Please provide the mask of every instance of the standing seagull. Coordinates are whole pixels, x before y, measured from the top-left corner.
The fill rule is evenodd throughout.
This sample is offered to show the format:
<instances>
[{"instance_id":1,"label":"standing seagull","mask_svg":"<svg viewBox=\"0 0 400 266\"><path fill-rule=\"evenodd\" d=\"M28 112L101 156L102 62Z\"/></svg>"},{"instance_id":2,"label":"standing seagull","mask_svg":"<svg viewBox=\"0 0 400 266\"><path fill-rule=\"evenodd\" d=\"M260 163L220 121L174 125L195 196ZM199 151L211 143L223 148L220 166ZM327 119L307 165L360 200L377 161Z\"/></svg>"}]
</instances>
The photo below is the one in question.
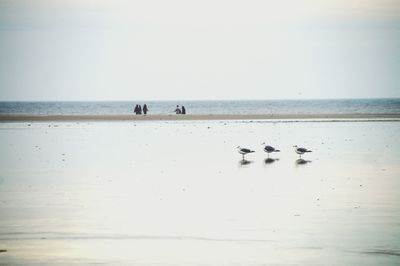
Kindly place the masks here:
<instances>
[{"instance_id":1,"label":"standing seagull","mask_svg":"<svg viewBox=\"0 0 400 266\"><path fill-rule=\"evenodd\" d=\"M244 160L244 156L249 153L253 153L256 152L246 148L241 148L239 145L237 148L239 153L243 156L243 160Z\"/></svg>"},{"instance_id":2,"label":"standing seagull","mask_svg":"<svg viewBox=\"0 0 400 266\"><path fill-rule=\"evenodd\" d=\"M305 148L299 147L296 145L292 147L294 147L295 148L295 152L300 155L300 159L301 159L301 155L305 153L312 152L312 151Z\"/></svg>"},{"instance_id":3,"label":"standing seagull","mask_svg":"<svg viewBox=\"0 0 400 266\"><path fill-rule=\"evenodd\" d=\"M274 147L267 145L264 147L264 151L267 152L268 156L269 159L269 154L273 152L280 152L280 150L274 148ZM264 142L260 145L265 145L265 142Z\"/></svg>"}]
</instances>

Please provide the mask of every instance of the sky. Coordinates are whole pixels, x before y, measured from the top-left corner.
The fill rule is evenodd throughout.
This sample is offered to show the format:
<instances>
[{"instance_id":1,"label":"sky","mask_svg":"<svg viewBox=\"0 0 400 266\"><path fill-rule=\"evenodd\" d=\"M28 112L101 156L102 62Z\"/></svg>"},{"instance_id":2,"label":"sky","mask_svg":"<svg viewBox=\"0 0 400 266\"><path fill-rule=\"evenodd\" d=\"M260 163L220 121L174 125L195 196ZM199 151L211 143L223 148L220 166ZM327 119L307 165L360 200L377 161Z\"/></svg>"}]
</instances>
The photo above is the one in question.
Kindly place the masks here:
<instances>
[{"instance_id":1,"label":"sky","mask_svg":"<svg viewBox=\"0 0 400 266\"><path fill-rule=\"evenodd\" d=\"M363 98L400 97L400 0L290 0L273 1L263 0L168 0L125 1L119 0L36 0L0 0L0 100L28 101L157 100L280 99Z\"/></svg>"}]
</instances>

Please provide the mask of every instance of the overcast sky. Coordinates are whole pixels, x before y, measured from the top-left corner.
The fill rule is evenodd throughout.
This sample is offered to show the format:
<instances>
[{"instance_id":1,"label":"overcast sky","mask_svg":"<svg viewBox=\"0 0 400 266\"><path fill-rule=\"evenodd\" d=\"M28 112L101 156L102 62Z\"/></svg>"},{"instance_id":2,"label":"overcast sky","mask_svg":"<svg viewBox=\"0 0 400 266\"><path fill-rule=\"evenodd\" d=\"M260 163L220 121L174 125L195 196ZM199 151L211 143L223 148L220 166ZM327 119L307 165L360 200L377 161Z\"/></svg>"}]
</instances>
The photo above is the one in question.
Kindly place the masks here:
<instances>
[{"instance_id":1,"label":"overcast sky","mask_svg":"<svg viewBox=\"0 0 400 266\"><path fill-rule=\"evenodd\" d=\"M32 1L0 0L0 100L125 100L216 99L284 99L400 97L400 0L291 0L269 1L240 0L203 0L199 1L181 0L106 1L96 0L52 0Z\"/></svg>"}]
</instances>

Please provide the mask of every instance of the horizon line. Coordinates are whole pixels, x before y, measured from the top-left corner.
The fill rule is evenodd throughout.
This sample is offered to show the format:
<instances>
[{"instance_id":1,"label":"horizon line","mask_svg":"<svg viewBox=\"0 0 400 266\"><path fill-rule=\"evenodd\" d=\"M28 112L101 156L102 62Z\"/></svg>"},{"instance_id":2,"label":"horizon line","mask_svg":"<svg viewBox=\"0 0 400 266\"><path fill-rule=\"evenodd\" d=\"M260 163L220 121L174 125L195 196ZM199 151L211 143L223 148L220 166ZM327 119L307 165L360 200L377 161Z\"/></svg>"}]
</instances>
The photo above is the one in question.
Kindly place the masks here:
<instances>
[{"instance_id":1,"label":"horizon line","mask_svg":"<svg viewBox=\"0 0 400 266\"><path fill-rule=\"evenodd\" d=\"M354 98L300 98L302 99L296 98L285 98L263 99L166 99L162 100L152 99L138 99L120 100L122 99L114 100L0 100L0 102L135 102L133 101L142 102L146 101L151 102L185 102L208 101L298 101L321 100L375 100L400 99L400 97L356 97Z\"/></svg>"}]
</instances>

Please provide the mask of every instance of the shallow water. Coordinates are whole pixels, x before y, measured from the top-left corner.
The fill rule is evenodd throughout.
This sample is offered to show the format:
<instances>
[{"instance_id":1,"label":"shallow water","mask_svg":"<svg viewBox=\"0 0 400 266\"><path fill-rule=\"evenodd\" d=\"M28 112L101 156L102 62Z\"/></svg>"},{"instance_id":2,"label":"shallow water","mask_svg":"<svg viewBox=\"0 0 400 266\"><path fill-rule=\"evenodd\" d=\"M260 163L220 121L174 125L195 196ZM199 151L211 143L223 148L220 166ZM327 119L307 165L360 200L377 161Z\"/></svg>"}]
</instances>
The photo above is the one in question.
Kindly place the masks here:
<instances>
[{"instance_id":1,"label":"shallow water","mask_svg":"<svg viewBox=\"0 0 400 266\"><path fill-rule=\"evenodd\" d=\"M0 248L8 251L0 253L0 264L43 265L98 264L111 265L339 265L399 265L400 261L400 178L400 122L276 123L225 121L182 121L158 122L144 121L140 122L53 123L0 123ZM300 164L292 148L295 144L312 149ZM270 156L273 160L267 160L260 144L264 141L282 150ZM255 149L257 153L249 154L245 164L235 149L238 145Z\"/></svg>"}]
</instances>

